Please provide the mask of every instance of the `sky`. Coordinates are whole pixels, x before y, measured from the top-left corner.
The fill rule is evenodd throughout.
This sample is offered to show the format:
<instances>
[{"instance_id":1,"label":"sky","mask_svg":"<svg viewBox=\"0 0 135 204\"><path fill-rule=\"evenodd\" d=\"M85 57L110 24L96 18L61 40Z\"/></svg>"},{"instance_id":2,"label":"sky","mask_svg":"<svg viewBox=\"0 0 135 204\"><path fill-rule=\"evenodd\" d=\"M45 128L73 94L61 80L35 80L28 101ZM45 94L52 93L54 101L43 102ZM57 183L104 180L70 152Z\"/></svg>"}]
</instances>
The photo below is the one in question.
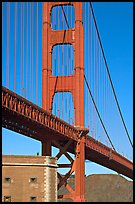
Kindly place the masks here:
<instances>
[{"instance_id":1,"label":"sky","mask_svg":"<svg viewBox=\"0 0 135 204\"><path fill-rule=\"evenodd\" d=\"M129 131L132 136L133 134L132 118L133 116L133 4L130 2L120 2L120 3L109 2L104 4L102 3L93 3L95 9L95 13L101 38L103 45L105 54L108 64L110 72L116 92L117 97L126 123ZM96 11L100 9L100 12Z\"/></svg>"},{"instance_id":2,"label":"sky","mask_svg":"<svg viewBox=\"0 0 135 204\"><path fill-rule=\"evenodd\" d=\"M93 6L96 19L99 32L107 62L113 83L117 97L123 116L125 122L131 138L133 138L133 3L129 2L93 2ZM92 166L92 164L89 164L89 168L92 168L97 171L98 173L103 172L111 172L109 171L101 167L98 172L98 167L97 165ZM92 171L94 170L90 170L90 172Z\"/></svg>"},{"instance_id":3,"label":"sky","mask_svg":"<svg viewBox=\"0 0 135 204\"><path fill-rule=\"evenodd\" d=\"M133 35L132 37L133 29L133 3L129 2L94 2L92 3L96 19L99 32L107 62L113 83L116 93L121 109L128 131L132 139L133 131L133 55L132 51L133 47ZM3 128L2 129L2 154L36 155L38 151L41 156L41 143L30 138L21 135ZM117 173L113 171L92 162L88 161L85 165L85 171L86 175L92 174L111 173ZM3 61L2 63L3 77L4 75L4 67L5 65ZM55 156L57 150L53 147L53 155ZM5 79L3 79L3 85L5 85ZM12 87L14 83L10 82ZM64 161L64 157L60 160ZM4 44L3 47L4 50Z\"/></svg>"}]
</instances>

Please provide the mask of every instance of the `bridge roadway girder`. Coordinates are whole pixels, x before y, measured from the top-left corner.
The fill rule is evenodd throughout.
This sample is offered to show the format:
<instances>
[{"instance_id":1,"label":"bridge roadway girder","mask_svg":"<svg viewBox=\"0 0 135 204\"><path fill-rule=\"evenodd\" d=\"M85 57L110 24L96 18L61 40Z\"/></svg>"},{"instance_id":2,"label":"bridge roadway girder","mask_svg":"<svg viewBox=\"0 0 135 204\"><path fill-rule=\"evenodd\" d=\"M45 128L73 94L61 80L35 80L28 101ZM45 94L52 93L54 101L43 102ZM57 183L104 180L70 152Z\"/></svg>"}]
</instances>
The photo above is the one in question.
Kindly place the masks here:
<instances>
[{"instance_id":1,"label":"bridge roadway girder","mask_svg":"<svg viewBox=\"0 0 135 204\"><path fill-rule=\"evenodd\" d=\"M58 141L60 145L64 145L70 139L73 141L67 149L68 152L75 154L74 147L77 140L77 134L78 130L60 119L53 115L48 113L39 107L9 90L2 87L2 127L9 129L24 135L30 137L39 141L44 142L50 139ZM114 151L112 149L91 137L87 135L85 143L85 158L106 167L111 169L132 179L133 179L133 163L126 158ZM34 119L34 114L28 115L27 116L26 111L23 111L23 108L18 108L22 103L24 107L32 107L32 109L38 110L38 117ZM44 114L44 118L46 114L51 120L51 119L58 123L57 126L50 123L46 120L40 120L39 117L40 112ZM52 143L53 147L57 147L57 145ZM61 129L65 127L66 130ZM18 104L20 100L20 105Z\"/></svg>"},{"instance_id":2,"label":"bridge roadway girder","mask_svg":"<svg viewBox=\"0 0 135 204\"><path fill-rule=\"evenodd\" d=\"M80 133L80 130L68 124L62 120L51 114L45 111L41 108L33 104L27 100L21 97L14 93L9 90L2 87L2 126L6 128L45 143L45 142L49 141L52 146L59 148L60 152L59 156L64 153L67 158L69 158L68 152L75 154L75 160L71 162L71 168L67 175L65 175L65 179L60 177L58 174L60 181L58 188L64 184L70 193L69 195L64 195L63 198L68 196L74 200L79 198L73 194L74 190L70 188L70 187L67 183L67 178L71 175L75 168L76 159L79 154L80 150L79 149L81 144L84 144L85 158L101 165L109 168L113 170L130 178L133 178L133 163L108 147L87 135L88 132L87 128L83 130L86 137L83 137L83 143L81 143L78 141ZM80 199L79 201L84 201L84 198ZM60 166L64 169L64 164ZM67 143L70 142L70 144L66 146Z\"/></svg>"},{"instance_id":3,"label":"bridge roadway girder","mask_svg":"<svg viewBox=\"0 0 135 204\"><path fill-rule=\"evenodd\" d=\"M57 140L60 145L64 146L64 145L69 139L69 137L64 137L66 136L53 130L49 130L49 128L42 125L38 123L37 122L16 113L11 113L13 112L8 109L6 109L2 107L2 127L6 128L21 134L37 140L43 142L49 141L51 136L52 144L51 142L52 146L59 148L56 144L53 144L53 141ZM111 149L99 142L89 136L87 136L85 146L85 159L89 160L96 163L113 170L130 178L133 179L133 163L119 154L115 152ZM76 139L77 138L71 138L74 142L68 147L67 151L73 154L75 153L74 150ZM124 165L122 161L126 161L127 165L127 166ZM87 142L88 140L91 145L86 144L89 142ZM117 160L116 155L120 160L121 161ZM97 147L94 147L96 143Z\"/></svg>"}]
</instances>

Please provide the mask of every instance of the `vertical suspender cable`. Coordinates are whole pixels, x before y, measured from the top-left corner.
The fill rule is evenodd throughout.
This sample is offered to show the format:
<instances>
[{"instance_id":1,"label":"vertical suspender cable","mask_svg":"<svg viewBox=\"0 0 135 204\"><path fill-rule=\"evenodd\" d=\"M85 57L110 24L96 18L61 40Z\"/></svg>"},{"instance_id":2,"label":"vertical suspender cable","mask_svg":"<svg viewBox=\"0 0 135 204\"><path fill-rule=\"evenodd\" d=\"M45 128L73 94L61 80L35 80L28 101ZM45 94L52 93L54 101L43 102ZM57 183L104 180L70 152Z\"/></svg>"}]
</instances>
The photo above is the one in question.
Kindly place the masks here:
<instances>
[{"instance_id":1,"label":"vertical suspender cable","mask_svg":"<svg viewBox=\"0 0 135 204\"><path fill-rule=\"evenodd\" d=\"M32 22L31 15L31 1L30 4L30 92L29 90L30 94L30 100L32 100L32 85L31 81L32 83L31 78L32 73L31 68L32 70L31 65L31 46L32 40L31 42L32 39L31 34L32 36L31 31L31 26Z\"/></svg>"},{"instance_id":2,"label":"vertical suspender cable","mask_svg":"<svg viewBox=\"0 0 135 204\"><path fill-rule=\"evenodd\" d=\"M4 18L4 12L3 1L2 3L2 33L4 33L4 27L3 29L4 25L3 27L4 22L3 24L4 20L3 22ZM2 37L2 41L3 43L3 39Z\"/></svg>"},{"instance_id":3,"label":"vertical suspender cable","mask_svg":"<svg viewBox=\"0 0 135 204\"><path fill-rule=\"evenodd\" d=\"M58 45L58 71L57 76L61 75L60 74L60 45ZM60 117L60 92L58 92L58 117ZM59 11L60 7L58 5L58 31L60 28L60 9Z\"/></svg>"},{"instance_id":4,"label":"vertical suspender cable","mask_svg":"<svg viewBox=\"0 0 135 204\"><path fill-rule=\"evenodd\" d=\"M72 45L70 45L69 50L69 66L70 68L69 75L71 75L72 71L71 61L71 57ZM69 94L69 108L70 106L69 111L69 123L70 125L71 111L72 111L71 106L71 94ZM72 29L72 6L70 5L69 10L70 22L70 26ZM70 14L71 14L71 15L70 16Z\"/></svg>"},{"instance_id":5,"label":"vertical suspender cable","mask_svg":"<svg viewBox=\"0 0 135 204\"><path fill-rule=\"evenodd\" d=\"M91 86L92 84L92 90L91 88L93 95L94 98L94 35L93 22L92 25L92 81ZM93 123L92 121L92 126L93 132L92 130L93 136L94 138L94 107L92 104L92 119Z\"/></svg>"},{"instance_id":6,"label":"vertical suspender cable","mask_svg":"<svg viewBox=\"0 0 135 204\"><path fill-rule=\"evenodd\" d=\"M106 115L106 84L107 76L105 71L105 104L104 102L105 108L105 117ZM106 118L105 119L106 121Z\"/></svg>"},{"instance_id":7,"label":"vertical suspender cable","mask_svg":"<svg viewBox=\"0 0 135 204\"><path fill-rule=\"evenodd\" d=\"M4 26L5 28L4 23L4 6L3 5L4 3L2 1L2 33L4 33ZM3 36L2 38L2 46L3 44Z\"/></svg>"},{"instance_id":8,"label":"vertical suspender cable","mask_svg":"<svg viewBox=\"0 0 135 204\"><path fill-rule=\"evenodd\" d=\"M66 50L66 56L67 60L66 58L67 66L67 77L68 75L69 64L68 53L68 45L67 43ZM66 110L66 121L68 121L68 97L66 93L66 99L67 103ZM66 13L68 19L68 8L66 5Z\"/></svg>"},{"instance_id":9,"label":"vertical suspender cable","mask_svg":"<svg viewBox=\"0 0 135 204\"><path fill-rule=\"evenodd\" d=\"M105 117L105 69L103 69L103 121ZM104 64L102 59L103 66L104 68Z\"/></svg>"},{"instance_id":10,"label":"vertical suspender cable","mask_svg":"<svg viewBox=\"0 0 135 204\"><path fill-rule=\"evenodd\" d=\"M90 57L86 57L88 58L88 67L87 65L88 73L88 82L90 86L91 80L90 81L91 69L91 29L90 31L91 25L91 18L89 14L91 13L87 12L89 13L86 15L88 15L88 19L86 27L88 30L88 46L87 44L88 48L88 55L85 56L90 56ZM90 131L90 107L91 109L89 102L90 104L90 96L89 98L88 93L87 91L88 104L88 108L87 106L88 110L88 113L86 111L86 115L87 113L88 115L88 127ZM87 19L86 17L85 19Z\"/></svg>"},{"instance_id":11,"label":"vertical suspender cable","mask_svg":"<svg viewBox=\"0 0 135 204\"><path fill-rule=\"evenodd\" d=\"M66 22L66 24L69 30L69 25L67 19L63 6L60 7L62 7L62 11ZM65 107L67 113L67 94L65 97L65 102L66 104ZM66 62L66 66L65 64L66 70L65 68L65 73L67 76L67 64ZM66 48L68 47L64 48L66 52L65 51L65 56L67 56L67 52L66 54L67 50ZM65 118L67 118L67 114L65 114ZM67 57L66 60L67 63L67 61Z\"/></svg>"},{"instance_id":12,"label":"vertical suspender cable","mask_svg":"<svg viewBox=\"0 0 135 204\"><path fill-rule=\"evenodd\" d=\"M69 64L70 66L69 61L69 51L70 47L69 49L69 44L67 44L67 69L68 67L67 72L67 77L69 75L69 71L70 67ZM69 120L68 122L69 118L69 93L66 93L67 97L67 121L69 124ZM67 16L69 19L69 8L67 5Z\"/></svg>"},{"instance_id":13,"label":"vertical suspender cable","mask_svg":"<svg viewBox=\"0 0 135 204\"><path fill-rule=\"evenodd\" d=\"M98 81L97 86L97 93L98 91L97 96L97 100L98 108L100 103L99 100L100 102L99 97L99 86L100 88L99 83L99 68L100 70L99 63L99 44L97 41L97 70L98 68L97 73L98 77L97 78L97 83ZM97 129L99 135L99 123L97 123Z\"/></svg>"},{"instance_id":14,"label":"vertical suspender cable","mask_svg":"<svg viewBox=\"0 0 135 204\"><path fill-rule=\"evenodd\" d=\"M22 95L25 97L24 81L24 2L22 5Z\"/></svg>"},{"instance_id":15,"label":"vertical suspender cable","mask_svg":"<svg viewBox=\"0 0 135 204\"><path fill-rule=\"evenodd\" d=\"M97 82L98 76L98 67L97 60L98 62L97 58L98 54L97 53L98 53L97 48L97 36L96 38L96 103L98 107L97 97L98 93L98 85L97 87L98 80ZM97 128L97 114L96 116L96 133L98 137Z\"/></svg>"},{"instance_id":16,"label":"vertical suspender cable","mask_svg":"<svg viewBox=\"0 0 135 204\"><path fill-rule=\"evenodd\" d=\"M92 47L92 56L91 60L92 62L91 77L92 81L91 79L91 89L94 96L94 91L93 93L94 87L93 89L94 85L94 82L93 77L94 79L93 75L94 77L94 34L93 30L94 32L93 25L93 20L92 23L92 28L91 32L92 44L91 49ZM94 107L92 103L92 135L94 138Z\"/></svg>"},{"instance_id":17,"label":"vertical suspender cable","mask_svg":"<svg viewBox=\"0 0 135 204\"><path fill-rule=\"evenodd\" d=\"M108 74L109 80L111 85L115 100L116 100L116 102L120 115L121 118L125 129L127 135L130 143L133 148L133 145L128 132L126 125L124 121L120 107L118 101L115 91L112 81L109 70L105 56L104 52L100 38L100 37L97 26L95 17L94 12L92 7L92 3L90 2L89 2L91 9L95 25L99 41L100 45L104 60L106 69Z\"/></svg>"},{"instance_id":18,"label":"vertical suspender cable","mask_svg":"<svg viewBox=\"0 0 135 204\"><path fill-rule=\"evenodd\" d=\"M68 64L69 64L69 68L68 68L68 76L70 73L71 66L70 66L70 50L71 49L70 46L68 45L68 60L69 61ZM70 120L70 108L68 108L68 124ZM70 95L69 93L67 93L68 94L68 107L69 107ZM68 7L68 18L69 18L69 11L71 11L70 7ZM71 22L70 22L70 27L71 27ZM70 10L69 9L70 9Z\"/></svg>"},{"instance_id":19,"label":"vertical suspender cable","mask_svg":"<svg viewBox=\"0 0 135 204\"><path fill-rule=\"evenodd\" d=\"M27 99L28 85L28 1L27 3L26 16L26 97Z\"/></svg>"},{"instance_id":20,"label":"vertical suspender cable","mask_svg":"<svg viewBox=\"0 0 135 204\"><path fill-rule=\"evenodd\" d=\"M100 59L101 69L101 80L102 82L101 85L102 83L101 88L101 116L103 119L103 69L102 58L102 54ZM104 135L104 131L102 128L103 133L102 131L103 137Z\"/></svg>"},{"instance_id":21,"label":"vertical suspender cable","mask_svg":"<svg viewBox=\"0 0 135 204\"><path fill-rule=\"evenodd\" d=\"M70 94L69 103L69 108L70 106L69 113L69 124L71 124L71 118L72 112L71 101L71 97L72 97ZM72 50L70 47L70 75L72 72ZM71 12L70 21L71 29L72 27L72 17L73 19L72 10L72 6L70 6L70 14Z\"/></svg>"},{"instance_id":22,"label":"vertical suspender cable","mask_svg":"<svg viewBox=\"0 0 135 204\"><path fill-rule=\"evenodd\" d=\"M97 90L98 92L97 87L97 38L95 33L95 100L97 105ZM97 136L97 115L95 110L95 126L96 130L95 128L96 134Z\"/></svg>"},{"instance_id":23,"label":"vertical suspender cable","mask_svg":"<svg viewBox=\"0 0 135 204\"><path fill-rule=\"evenodd\" d=\"M53 47L53 50L55 62L54 70L55 68L54 73L56 76L56 66L57 68L56 61L56 47ZM54 9L54 26L56 31L56 18L57 20L56 15L56 9ZM57 95L55 95L55 115L57 115Z\"/></svg>"},{"instance_id":24,"label":"vertical suspender cable","mask_svg":"<svg viewBox=\"0 0 135 204\"><path fill-rule=\"evenodd\" d=\"M95 99L97 105L97 38L95 34ZM95 130L97 136L97 116L95 113Z\"/></svg>"},{"instance_id":25,"label":"vertical suspender cable","mask_svg":"<svg viewBox=\"0 0 135 204\"><path fill-rule=\"evenodd\" d=\"M9 56L10 42L10 2L7 2L7 37L6 35L7 39L6 56L7 58L6 61L6 87L9 88Z\"/></svg>"},{"instance_id":26,"label":"vertical suspender cable","mask_svg":"<svg viewBox=\"0 0 135 204\"><path fill-rule=\"evenodd\" d=\"M108 98L108 91L109 87L108 78L107 79L107 107L109 103Z\"/></svg>"},{"instance_id":27,"label":"vertical suspender cable","mask_svg":"<svg viewBox=\"0 0 135 204\"><path fill-rule=\"evenodd\" d=\"M93 60L94 58L93 63L94 63L93 68L93 78L94 82L93 80L94 87L93 91L94 99L95 101L95 64L96 60L94 59L96 58L95 54L96 56L95 51L95 31L93 28L94 38L94 56ZM93 121L94 125L94 134L96 138L95 129L95 108L94 111L94 117Z\"/></svg>"},{"instance_id":28,"label":"vertical suspender cable","mask_svg":"<svg viewBox=\"0 0 135 204\"><path fill-rule=\"evenodd\" d=\"M90 57L86 57L84 63L85 61L86 66L84 72L87 71L88 78L88 82L90 85L90 76L91 64L90 66L91 59L90 55L91 55L90 47L91 45L91 41L90 37L91 39L90 26L91 26L90 23L90 16L88 12L88 20L86 17L86 1L85 3L85 32L84 39L85 37L84 43L85 41L85 46L84 53L85 51L85 56L89 56ZM87 117L86 124L89 130L90 130L90 104L89 104L90 102L87 89L86 88L85 86L86 93L85 91L87 98L87 102L86 113ZM88 43L86 37L88 34ZM86 23L87 21L87 25ZM87 62L86 60L87 58Z\"/></svg>"},{"instance_id":29,"label":"vertical suspender cable","mask_svg":"<svg viewBox=\"0 0 135 204\"><path fill-rule=\"evenodd\" d=\"M96 38L96 102L98 108L98 45L97 36ZM96 132L97 136L99 136L98 133L98 123L97 119L98 119L96 114Z\"/></svg>"},{"instance_id":30,"label":"vertical suspender cable","mask_svg":"<svg viewBox=\"0 0 135 204\"><path fill-rule=\"evenodd\" d=\"M105 120L105 102L106 92L105 94L106 90L106 81L105 81L106 79L105 75L106 77L106 70L104 68L104 122Z\"/></svg>"},{"instance_id":31,"label":"vertical suspender cable","mask_svg":"<svg viewBox=\"0 0 135 204\"><path fill-rule=\"evenodd\" d=\"M101 113L102 109L101 100L102 96L101 98L102 92L102 80L101 76L102 78L101 69L102 71L101 66L101 61L100 48L99 50L99 110L101 115L102 111ZM101 128L100 131L101 132ZM103 133L99 133L101 134Z\"/></svg>"},{"instance_id":32,"label":"vertical suspender cable","mask_svg":"<svg viewBox=\"0 0 135 204\"><path fill-rule=\"evenodd\" d=\"M36 10L37 8L36 17L36 103L38 106L38 3L37 1L37 5Z\"/></svg>"},{"instance_id":33,"label":"vertical suspender cable","mask_svg":"<svg viewBox=\"0 0 135 204\"><path fill-rule=\"evenodd\" d=\"M100 115L97 107L94 99L91 91L89 85L85 76L84 74L84 79L86 83L87 87L89 91L89 93L93 102L95 108L101 123L106 134L112 147L113 147L114 151L116 151L114 146L111 140L105 127L101 117Z\"/></svg>"},{"instance_id":34,"label":"vertical suspender cable","mask_svg":"<svg viewBox=\"0 0 135 204\"><path fill-rule=\"evenodd\" d=\"M34 70L33 61L33 2L31 2L32 9L31 12L31 39L32 43L31 44L31 80L32 86L31 90L32 94L32 102L33 100L33 91L34 93L33 84L33 74Z\"/></svg>"},{"instance_id":35,"label":"vertical suspender cable","mask_svg":"<svg viewBox=\"0 0 135 204\"><path fill-rule=\"evenodd\" d=\"M71 46L70 53L70 59L71 73L69 74L74 74L74 65L73 65L74 51L73 46ZM71 106L70 115L70 124L73 124L74 112L74 107L73 109L74 106L72 102L72 99L73 97L71 93L70 98L70 108ZM71 25L70 23L71 27L72 28L75 26L73 25L74 19L74 12L72 4L71 7Z\"/></svg>"},{"instance_id":36,"label":"vertical suspender cable","mask_svg":"<svg viewBox=\"0 0 135 204\"><path fill-rule=\"evenodd\" d=\"M74 110L73 99L73 95L71 98L72 109L73 107L71 117L71 124L73 124L74 118ZM72 21L72 28L75 27L75 22L74 24L75 20L75 17L74 8L72 5L72 19L71 17ZM72 53L71 51L72 54L71 57L71 63L73 74L74 72L74 48Z\"/></svg>"},{"instance_id":37,"label":"vertical suspender cable","mask_svg":"<svg viewBox=\"0 0 135 204\"><path fill-rule=\"evenodd\" d=\"M90 66L89 73L89 84L91 87L91 79L92 71L91 73L92 67L92 24L91 13L90 15L89 30L89 52L91 53L87 53L90 55L89 68ZM89 115L89 128L91 132L91 126L92 128L91 121L91 117L90 116L92 112L91 109L92 111L92 107L90 103L91 102L89 96L88 97L89 101L88 101ZM88 12L89 14L89 11ZM88 92L87 93L88 95Z\"/></svg>"},{"instance_id":38,"label":"vertical suspender cable","mask_svg":"<svg viewBox=\"0 0 135 204\"><path fill-rule=\"evenodd\" d=\"M14 92L16 92L16 42L17 28L16 30L17 26L17 1L15 4L15 9L14 22L15 22L14 27Z\"/></svg>"},{"instance_id":39,"label":"vertical suspender cable","mask_svg":"<svg viewBox=\"0 0 135 204\"><path fill-rule=\"evenodd\" d=\"M23 92L23 88L22 85L23 87L22 82L22 63L23 65L22 58L22 3L23 5L22 1L20 6L21 6L20 16L21 14L20 22L21 20L20 24L21 28L20 31L21 29L20 36L20 40L21 44L20 49L20 86L21 96Z\"/></svg>"},{"instance_id":40,"label":"vertical suspender cable","mask_svg":"<svg viewBox=\"0 0 135 204\"><path fill-rule=\"evenodd\" d=\"M102 74L102 117L104 120L104 105L103 107L104 99L104 74L103 63L102 58L101 56L101 60Z\"/></svg>"},{"instance_id":41,"label":"vertical suspender cable","mask_svg":"<svg viewBox=\"0 0 135 204\"><path fill-rule=\"evenodd\" d=\"M31 80L31 73L32 75L31 70L31 1L30 3L30 24L29 22L30 27L29 25L30 31L30 59L29 57L30 61L30 73L29 74L30 78L29 76L30 80L30 91L29 89L30 96L30 100L32 99L31 95L32 97L31 92L32 92L31 87L32 87L31 84L32 83Z\"/></svg>"},{"instance_id":42,"label":"vertical suspender cable","mask_svg":"<svg viewBox=\"0 0 135 204\"><path fill-rule=\"evenodd\" d=\"M90 73L90 87L92 87L92 16L91 16L90 25L90 50L91 54L90 55L90 68L91 66ZM90 99L91 105L90 103L91 107L90 105L91 110L90 113L91 117L90 122L91 120L90 127L90 131L92 131L92 125L93 127L92 120L93 106L92 102L91 101ZM91 12L90 14L91 15Z\"/></svg>"},{"instance_id":43,"label":"vertical suspender cable","mask_svg":"<svg viewBox=\"0 0 135 204\"><path fill-rule=\"evenodd\" d=\"M65 94L65 121L67 121L67 94ZM65 61L67 62L67 51L65 46L65 54L66 60ZM65 70L67 75L67 63L65 65Z\"/></svg>"},{"instance_id":44,"label":"vertical suspender cable","mask_svg":"<svg viewBox=\"0 0 135 204\"><path fill-rule=\"evenodd\" d=\"M63 41L62 48L62 77L64 74L64 43ZM64 121L64 96L62 91L62 118ZM62 31L64 28L64 19L62 14Z\"/></svg>"},{"instance_id":45,"label":"vertical suspender cable","mask_svg":"<svg viewBox=\"0 0 135 204\"><path fill-rule=\"evenodd\" d=\"M103 70L103 121L105 121L105 70L104 68ZM102 60L103 65L103 69L104 67L104 64Z\"/></svg>"},{"instance_id":46,"label":"vertical suspender cable","mask_svg":"<svg viewBox=\"0 0 135 204\"><path fill-rule=\"evenodd\" d=\"M85 51L84 58L84 62L86 63L86 67L85 67L84 71L88 77L88 82L89 80L89 67L90 69L89 62L89 57L86 58L85 56L88 56L90 54L89 51L89 43L90 45L89 38L89 26L88 22L86 26L86 19L89 20L89 15L88 13L88 18L86 18L86 1L84 4L84 23L85 21L84 26L85 24L84 28L84 47L85 45L84 53ZM86 90L85 97L86 103L84 104L87 104L86 111L85 109L86 117L86 127L90 128L89 127L89 123L88 125L89 120L88 118L89 114L89 110L88 99L88 94ZM87 36L87 44L86 42L86 38L85 36Z\"/></svg>"}]
</instances>

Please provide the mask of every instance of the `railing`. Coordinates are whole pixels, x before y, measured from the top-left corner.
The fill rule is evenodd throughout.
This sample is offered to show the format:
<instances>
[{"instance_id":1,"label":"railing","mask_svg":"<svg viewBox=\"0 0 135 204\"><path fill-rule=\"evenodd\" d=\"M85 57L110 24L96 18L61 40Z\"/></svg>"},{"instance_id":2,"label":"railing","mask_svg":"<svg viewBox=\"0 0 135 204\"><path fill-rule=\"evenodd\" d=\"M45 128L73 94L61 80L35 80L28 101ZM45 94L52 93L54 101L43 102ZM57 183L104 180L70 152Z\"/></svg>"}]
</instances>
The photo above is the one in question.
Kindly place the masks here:
<instances>
[{"instance_id":1,"label":"railing","mask_svg":"<svg viewBox=\"0 0 135 204\"><path fill-rule=\"evenodd\" d=\"M133 163L123 156L115 151L111 148L105 145L98 141L87 135L86 138L86 147L88 147L93 150L103 155L108 157L110 161L111 160L114 160L118 162L123 165L127 166L128 168L133 169Z\"/></svg>"}]
</instances>

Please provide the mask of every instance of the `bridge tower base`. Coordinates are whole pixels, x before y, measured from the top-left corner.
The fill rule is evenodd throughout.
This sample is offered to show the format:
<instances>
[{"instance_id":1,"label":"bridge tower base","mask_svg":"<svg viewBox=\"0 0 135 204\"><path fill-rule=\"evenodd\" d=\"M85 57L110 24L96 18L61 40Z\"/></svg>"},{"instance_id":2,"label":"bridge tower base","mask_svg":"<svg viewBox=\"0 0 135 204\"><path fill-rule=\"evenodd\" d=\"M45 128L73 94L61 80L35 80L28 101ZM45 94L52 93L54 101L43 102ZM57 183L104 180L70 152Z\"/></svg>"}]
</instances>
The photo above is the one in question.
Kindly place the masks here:
<instances>
[{"instance_id":1,"label":"bridge tower base","mask_svg":"<svg viewBox=\"0 0 135 204\"><path fill-rule=\"evenodd\" d=\"M64 144L66 145L60 145L59 141L55 140L53 140L50 142L46 142L42 143L42 155L45 156L51 156L51 150L50 152L51 146L52 143L54 147L55 145L59 149L59 153L56 156L56 157L59 161L60 157L64 154L67 157L70 162L70 164L58 164L58 168L70 168L68 172L64 175L62 175L58 172L57 171L59 183L58 184L58 190L64 185L69 192L68 194L62 195L58 195L58 199L64 199L69 198L73 200L75 202L86 202L85 195L85 150L85 137L89 130L85 129L80 130L80 133L74 149L76 151L74 152L75 156L74 159L71 157L67 150L72 144L73 141L70 139ZM68 179L74 172L74 188L69 185L68 180Z\"/></svg>"}]
</instances>

